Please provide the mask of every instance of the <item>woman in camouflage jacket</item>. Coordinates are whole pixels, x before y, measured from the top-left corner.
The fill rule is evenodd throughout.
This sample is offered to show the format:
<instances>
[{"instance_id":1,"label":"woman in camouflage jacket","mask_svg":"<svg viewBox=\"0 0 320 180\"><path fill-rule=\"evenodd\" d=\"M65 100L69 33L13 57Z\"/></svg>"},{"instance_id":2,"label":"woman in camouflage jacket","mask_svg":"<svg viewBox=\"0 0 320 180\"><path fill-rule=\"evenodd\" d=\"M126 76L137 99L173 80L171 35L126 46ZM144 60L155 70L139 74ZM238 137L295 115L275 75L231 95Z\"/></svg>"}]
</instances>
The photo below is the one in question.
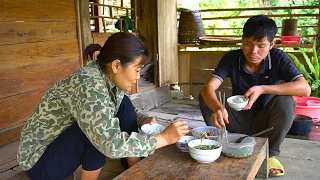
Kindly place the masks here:
<instances>
[{"instance_id":1,"label":"woman in camouflage jacket","mask_svg":"<svg viewBox=\"0 0 320 180\"><path fill-rule=\"evenodd\" d=\"M116 33L109 38L102 48L98 45L89 45L85 51L86 56L92 56L95 51L100 50L97 60L88 64L83 68L56 83L45 95L41 100L30 119L26 123L22 131L18 156L18 163L31 179L64 179L71 175L82 164L82 179L98 179L101 168L105 163L106 156L112 158L127 158L129 166L152 153L157 149L176 142L184 135L189 132L186 121L177 121L166 128L162 133L155 135L142 135L137 132L138 126L147 123L154 123L155 119L145 115L140 111L134 108L126 94L140 77L140 70L148 59L148 52L137 37L129 33Z\"/></svg>"}]
</instances>

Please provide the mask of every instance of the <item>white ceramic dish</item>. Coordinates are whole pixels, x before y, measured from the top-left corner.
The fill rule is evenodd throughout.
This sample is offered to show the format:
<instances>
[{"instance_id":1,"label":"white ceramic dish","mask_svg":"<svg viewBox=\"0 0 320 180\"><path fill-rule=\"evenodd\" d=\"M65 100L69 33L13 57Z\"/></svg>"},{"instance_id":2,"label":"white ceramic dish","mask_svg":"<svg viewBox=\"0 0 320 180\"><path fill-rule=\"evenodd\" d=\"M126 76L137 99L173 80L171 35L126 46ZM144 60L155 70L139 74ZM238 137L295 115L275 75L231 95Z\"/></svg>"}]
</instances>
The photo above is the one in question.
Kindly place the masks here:
<instances>
[{"instance_id":1,"label":"white ceramic dish","mask_svg":"<svg viewBox=\"0 0 320 180\"><path fill-rule=\"evenodd\" d=\"M208 138L213 140L217 140L221 132L221 129L215 128L217 127L209 126L205 126L203 127L198 127L191 130L195 131L196 131L196 132L201 134L202 133L207 133L209 132L213 134L213 136L208 136ZM192 135L197 138L200 139L201 137L197 134L193 132L192 131Z\"/></svg>"},{"instance_id":2,"label":"white ceramic dish","mask_svg":"<svg viewBox=\"0 0 320 180\"><path fill-rule=\"evenodd\" d=\"M197 139L196 137L192 136L184 136L176 143L177 147L181 150L180 151L184 152L188 152L188 143L193 140Z\"/></svg>"},{"instance_id":3,"label":"white ceramic dish","mask_svg":"<svg viewBox=\"0 0 320 180\"><path fill-rule=\"evenodd\" d=\"M227 99L227 102L229 106L237 111L240 111L248 104L249 100L250 99L246 98L242 95L234 95L236 96L232 96Z\"/></svg>"},{"instance_id":4,"label":"white ceramic dish","mask_svg":"<svg viewBox=\"0 0 320 180\"><path fill-rule=\"evenodd\" d=\"M201 141L201 139L195 139L197 140L193 140L188 143L189 151L190 156L197 161L201 163L209 163L213 162L217 159L218 159L220 155L222 150L222 146L220 142L213 140L207 139L203 139L202 141L202 145L213 145L218 146L218 148L209 150L203 150L197 149L194 147L200 145Z\"/></svg>"},{"instance_id":5,"label":"white ceramic dish","mask_svg":"<svg viewBox=\"0 0 320 180\"><path fill-rule=\"evenodd\" d=\"M166 127L160 124L143 124L145 125L141 126L141 130L143 134L153 135L161 133L165 128Z\"/></svg>"}]
</instances>

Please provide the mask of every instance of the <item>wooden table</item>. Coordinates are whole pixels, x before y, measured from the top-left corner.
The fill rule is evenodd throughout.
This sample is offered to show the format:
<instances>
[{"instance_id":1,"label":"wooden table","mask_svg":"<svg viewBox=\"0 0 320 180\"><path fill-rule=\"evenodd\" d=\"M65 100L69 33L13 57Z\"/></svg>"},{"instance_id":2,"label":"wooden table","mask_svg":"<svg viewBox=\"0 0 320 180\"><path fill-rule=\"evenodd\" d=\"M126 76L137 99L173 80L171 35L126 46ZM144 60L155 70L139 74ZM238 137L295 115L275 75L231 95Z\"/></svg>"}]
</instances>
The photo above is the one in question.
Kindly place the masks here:
<instances>
[{"instance_id":1,"label":"wooden table","mask_svg":"<svg viewBox=\"0 0 320 180\"><path fill-rule=\"evenodd\" d=\"M183 153L177 148L175 144L157 150L154 154L149 156L138 163L115 178L116 179L158 179L180 179L178 180L187 179L222 179L226 180L245 179L254 179L256 175L260 178L268 178L268 169L267 160L269 156L268 145L268 139L259 137L255 137L256 143L252 156L247 158L241 159L230 158L222 155L215 161L212 163L205 164L199 163L190 157L189 153Z\"/></svg>"}]
</instances>

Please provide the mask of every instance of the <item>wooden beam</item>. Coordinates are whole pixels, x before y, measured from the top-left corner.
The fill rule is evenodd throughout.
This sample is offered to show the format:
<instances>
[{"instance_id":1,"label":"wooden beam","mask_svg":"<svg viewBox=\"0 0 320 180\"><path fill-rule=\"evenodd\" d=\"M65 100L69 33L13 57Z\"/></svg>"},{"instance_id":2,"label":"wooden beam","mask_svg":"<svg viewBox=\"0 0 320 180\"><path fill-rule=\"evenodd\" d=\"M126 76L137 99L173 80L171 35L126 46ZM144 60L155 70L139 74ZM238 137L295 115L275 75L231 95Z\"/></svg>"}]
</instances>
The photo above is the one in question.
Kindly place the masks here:
<instances>
[{"instance_id":1,"label":"wooden beam","mask_svg":"<svg viewBox=\"0 0 320 180\"><path fill-rule=\"evenodd\" d=\"M251 11L264 10L268 11L272 10L276 10L293 9L316 9L320 7L319 5L317 6L293 6L287 7L289 6L281 7L271 7L255 8L232 8L216 9L202 9L198 11L201 12L208 12L217 11L221 12L226 11Z\"/></svg>"},{"instance_id":2,"label":"wooden beam","mask_svg":"<svg viewBox=\"0 0 320 180\"><path fill-rule=\"evenodd\" d=\"M134 11L136 9L132 8L129 8L118 6L109 5L105 4L95 3L89 2L89 4L96 6L101 6L112 7L118 9L126 9Z\"/></svg>"},{"instance_id":3,"label":"wooden beam","mask_svg":"<svg viewBox=\"0 0 320 180\"><path fill-rule=\"evenodd\" d=\"M91 19L104 18L118 20L122 19L119 17L120 18L108 16L90 16ZM131 21L135 21L133 18Z\"/></svg>"},{"instance_id":4,"label":"wooden beam","mask_svg":"<svg viewBox=\"0 0 320 180\"><path fill-rule=\"evenodd\" d=\"M99 8L100 7L96 6L91 5L91 8L93 12L92 11L91 16L100 16L101 12L100 13ZM95 32L99 32L100 26L99 19L94 19L95 24L94 22L95 28ZM100 1L98 0L94 0L94 2L98 3Z\"/></svg>"},{"instance_id":5,"label":"wooden beam","mask_svg":"<svg viewBox=\"0 0 320 180\"><path fill-rule=\"evenodd\" d=\"M316 19L317 15L318 14L270 14L265 16L272 17L315 17ZM216 20L233 19L240 19L249 18L255 15L246 15L244 16L230 16L218 17L206 18L202 18L203 21L210 20Z\"/></svg>"},{"instance_id":6,"label":"wooden beam","mask_svg":"<svg viewBox=\"0 0 320 180\"><path fill-rule=\"evenodd\" d=\"M157 59L158 49L158 31L156 27L157 27L157 0L132 0L131 2L131 6L135 8L137 10L131 12L133 18L134 16L137 21L135 21L135 32L139 33L140 36L143 37L145 46L146 46L149 52L149 56L152 62L154 62L154 71L155 83L158 87L159 83L158 79L158 63Z\"/></svg>"},{"instance_id":7,"label":"wooden beam","mask_svg":"<svg viewBox=\"0 0 320 180\"><path fill-rule=\"evenodd\" d=\"M191 83L191 66L190 68L191 62L191 53L184 53L180 52L178 56L179 62L178 67L179 77L178 82L180 83L182 82L187 83ZM190 85L185 85L180 87L183 93L183 95L188 96L190 95Z\"/></svg>"},{"instance_id":8,"label":"wooden beam","mask_svg":"<svg viewBox=\"0 0 320 180\"><path fill-rule=\"evenodd\" d=\"M216 35L206 34L207 37L227 37L240 38L243 36L241 35ZM302 35L302 37L315 37L318 35ZM274 37L278 38L281 36L278 35Z\"/></svg>"},{"instance_id":9,"label":"wooden beam","mask_svg":"<svg viewBox=\"0 0 320 180\"><path fill-rule=\"evenodd\" d=\"M91 44L92 44L92 40L90 24L89 5L89 1L87 0L75 0L76 2L77 8L76 6L77 12L77 16L78 30L79 34L78 36L80 53L81 57L81 61L80 64L82 68L85 64L84 63L85 57L83 57L83 52L88 45Z\"/></svg>"},{"instance_id":10,"label":"wooden beam","mask_svg":"<svg viewBox=\"0 0 320 180\"><path fill-rule=\"evenodd\" d=\"M241 47L241 44L227 45L204 45L188 44L180 44L178 45L179 49L184 49L188 47L195 47L204 48L221 47ZM311 48L314 46L311 44L275 44L275 47L283 47L300 48Z\"/></svg>"},{"instance_id":11,"label":"wooden beam","mask_svg":"<svg viewBox=\"0 0 320 180\"><path fill-rule=\"evenodd\" d=\"M243 27L239 28L241 27L238 28L230 27L219 27L215 28L204 28L204 30L232 30L243 29ZM315 25L312 25L308 26L297 26L297 28L317 28L317 26ZM279 29L282 27L278 27Z\"/></svg>"},{"instance_id":12,"label":"wooden beam","mask_svg":"<svg viewBox=\"0 0 320 180\"><path fill-rule=\"evenodd\" d=\"M178 42L177 31L177 15L176 8L177 0L158 0L157 2L158 8L157 6L158 16L158 41L159 63L159 82L160 86L163 86L178 82L178 51L177 46Z\"/></svg>"}]
</instances>

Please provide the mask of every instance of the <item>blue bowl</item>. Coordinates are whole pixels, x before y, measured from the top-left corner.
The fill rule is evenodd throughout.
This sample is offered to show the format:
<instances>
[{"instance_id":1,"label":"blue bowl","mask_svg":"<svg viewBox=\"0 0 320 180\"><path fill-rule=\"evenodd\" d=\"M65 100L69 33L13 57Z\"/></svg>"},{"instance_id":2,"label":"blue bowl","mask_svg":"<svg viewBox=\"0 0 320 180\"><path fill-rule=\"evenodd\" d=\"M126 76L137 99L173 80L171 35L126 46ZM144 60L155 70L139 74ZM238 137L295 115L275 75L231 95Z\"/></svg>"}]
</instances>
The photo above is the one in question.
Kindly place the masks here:
<instances>
[{"instance_id":1,"label":"blue bowl","mask_svg":"<svg viewBox=\"0 0 320 180\"><path fill-rule=\"evenodd\" d=\"M288 133L288 134L295 135L307 135L311 132L312 126L312 118L308 116L296 114L294 117L293 123Z\"/></svg>"}]
</instances>

